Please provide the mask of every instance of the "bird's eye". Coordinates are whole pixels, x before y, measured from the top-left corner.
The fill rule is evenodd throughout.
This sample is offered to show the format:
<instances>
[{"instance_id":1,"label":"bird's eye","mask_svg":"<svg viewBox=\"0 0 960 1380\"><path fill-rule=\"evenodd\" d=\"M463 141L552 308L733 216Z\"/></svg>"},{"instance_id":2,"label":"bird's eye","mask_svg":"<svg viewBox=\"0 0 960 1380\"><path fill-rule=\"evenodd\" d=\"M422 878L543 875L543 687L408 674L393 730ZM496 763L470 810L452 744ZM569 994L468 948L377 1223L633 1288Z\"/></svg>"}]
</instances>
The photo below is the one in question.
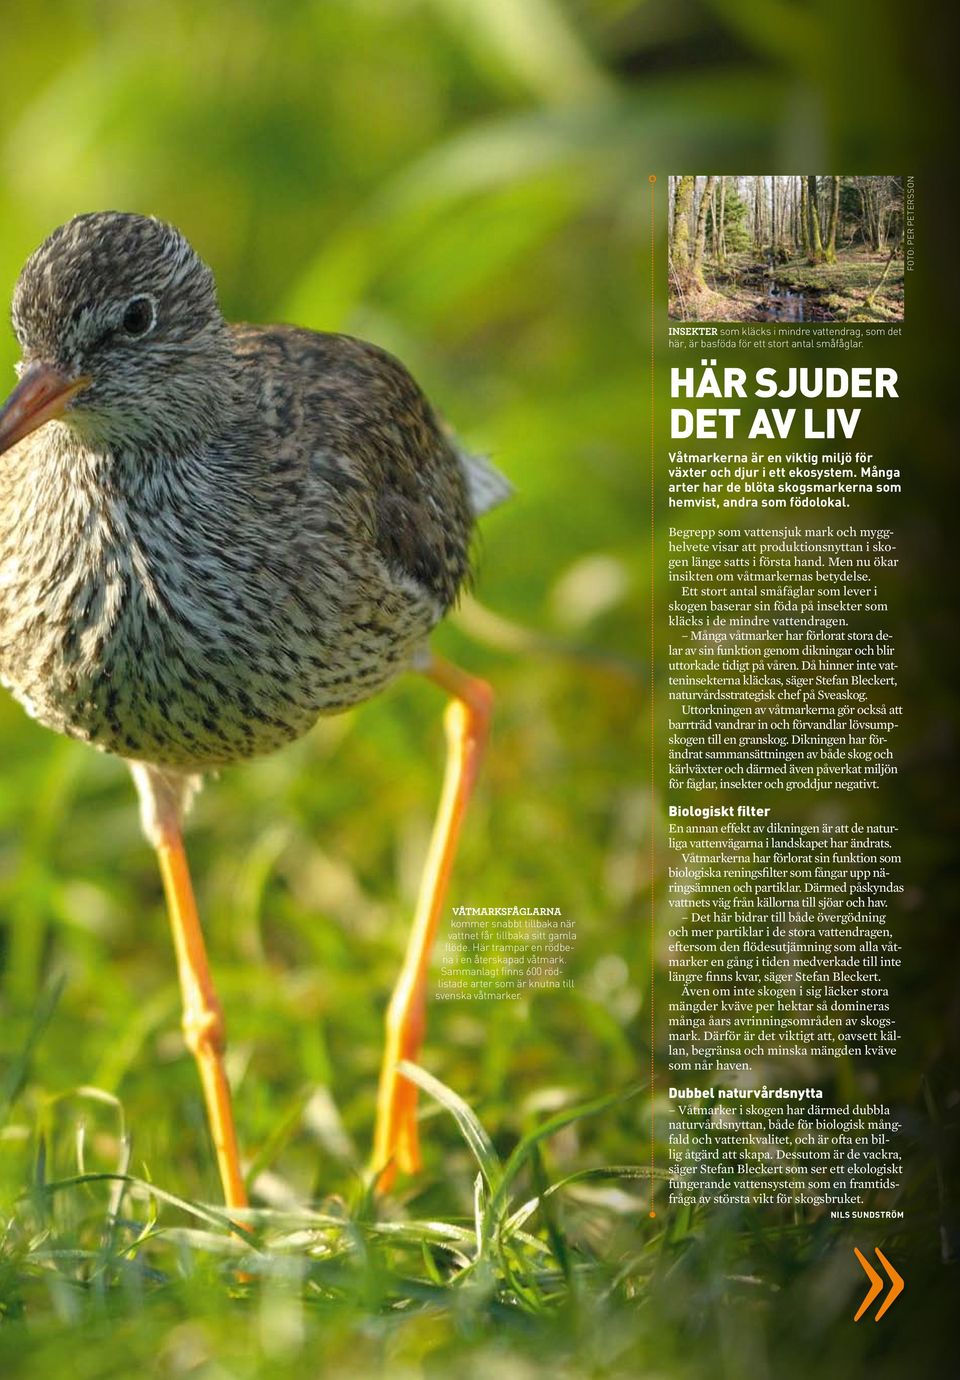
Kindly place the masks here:
<instances>
[{"instance_id":1,"label":"bird's eye","mask_svg":"<svg viewBox=\"0 0 960 1380\"><path fill-rule=\"evenodd\" d=\"M145 296L138 296L130 300L125 309L122 323L124 331L129 335L135 337L143 336L151 329L155 322L155 309L152 300Z\"/></svg>"}]
</instances>

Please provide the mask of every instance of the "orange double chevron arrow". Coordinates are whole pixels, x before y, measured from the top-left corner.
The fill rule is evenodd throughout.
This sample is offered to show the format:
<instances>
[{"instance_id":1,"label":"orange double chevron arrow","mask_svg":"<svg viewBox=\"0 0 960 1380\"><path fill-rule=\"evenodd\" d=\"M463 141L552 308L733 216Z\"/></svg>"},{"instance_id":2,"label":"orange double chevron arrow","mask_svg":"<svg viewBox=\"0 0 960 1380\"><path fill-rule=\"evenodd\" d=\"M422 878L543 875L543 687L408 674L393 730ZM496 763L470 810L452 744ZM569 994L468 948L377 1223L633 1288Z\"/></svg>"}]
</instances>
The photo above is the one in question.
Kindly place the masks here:
<instances>
[{"instance_id":1,"label":"orange double chevron arrow","mask_svg":"<svg viewBox=\"0 0 960 1380\"><path fill-rule=\"evenodd\" d=\"M855 1254L870 1281L870 1287L855 1316L854 1321L858 1322L879 1294L884 1289L884 1280L858 1248L854 1248ZM878 1247L874 1247L875 1253L891 1282L891 1289L877 1311L874 1321L879 1321L903 1290L905 1285L903 1279Z\"/></svg>"}]
</instances>

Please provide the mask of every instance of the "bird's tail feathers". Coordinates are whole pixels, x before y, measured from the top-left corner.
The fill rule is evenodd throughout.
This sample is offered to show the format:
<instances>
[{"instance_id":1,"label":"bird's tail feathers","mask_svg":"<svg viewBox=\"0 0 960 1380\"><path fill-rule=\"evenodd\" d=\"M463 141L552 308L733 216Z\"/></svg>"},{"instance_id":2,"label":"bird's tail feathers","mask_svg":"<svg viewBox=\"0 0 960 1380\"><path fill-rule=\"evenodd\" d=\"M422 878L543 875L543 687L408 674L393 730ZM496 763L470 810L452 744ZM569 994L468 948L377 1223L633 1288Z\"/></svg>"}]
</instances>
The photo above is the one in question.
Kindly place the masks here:
<instances>
[{"instance_id":1,"label":"bird's tail feathers","mask_svg":"<svg viewBox=\"0 0 960 1380\"><path fill-rule=\"evenodd\" d=\"M458 447L458 454L467 482L470 504L475 516L480 517L507 500L515 491L508 479L484 456L473 454Z\"/></svg>"}]
</instances>

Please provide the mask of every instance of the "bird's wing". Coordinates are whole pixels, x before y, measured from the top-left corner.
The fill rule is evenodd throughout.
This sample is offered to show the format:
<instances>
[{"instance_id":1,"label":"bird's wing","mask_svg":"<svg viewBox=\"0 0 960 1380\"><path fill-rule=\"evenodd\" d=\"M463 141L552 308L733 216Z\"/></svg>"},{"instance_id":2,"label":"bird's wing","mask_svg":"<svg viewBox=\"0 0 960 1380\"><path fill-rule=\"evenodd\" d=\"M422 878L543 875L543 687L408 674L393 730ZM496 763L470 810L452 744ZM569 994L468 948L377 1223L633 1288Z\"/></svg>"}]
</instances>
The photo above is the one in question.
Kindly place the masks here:
<instances>
[{"instance_id":1,"label":"bird's wing","mask_svg":"<svg viewBox=\"0 0 960 1380\"><path fill-rule=\"evenodd\" d=\"M276 438L275 451L306 458L318 481L315 490L336 496L323 513L310 513L310 527L326 526L343 541L365 543L394 570L416 582L445 609L451 605L468 573L470 540L476 513L472 472L406 368L385 350L352 337L285 326L236 326L233 331L237 352L258 363L261 381L261 410Z\"/></svg>"}]
</instances>

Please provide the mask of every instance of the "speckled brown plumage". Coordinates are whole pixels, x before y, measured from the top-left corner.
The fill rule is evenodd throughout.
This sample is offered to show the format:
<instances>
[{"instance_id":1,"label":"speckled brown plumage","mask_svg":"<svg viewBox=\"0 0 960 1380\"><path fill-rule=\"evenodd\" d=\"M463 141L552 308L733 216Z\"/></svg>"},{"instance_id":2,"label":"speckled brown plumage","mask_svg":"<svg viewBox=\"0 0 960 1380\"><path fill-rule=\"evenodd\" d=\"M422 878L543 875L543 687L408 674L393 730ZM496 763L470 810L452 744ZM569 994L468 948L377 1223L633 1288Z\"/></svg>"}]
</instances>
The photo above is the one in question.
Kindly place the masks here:
<instances>
[{"instance_id":1,"label":"speckled brown plumage","mask_svg":"<svg viewBox=\"0 0 960 1380\"><path fill-rule=\"evenodd\" d=\"M16 442L0 460L0 676L31 713L47 726L133 760L188 774L271 750L306 731L318 716L362 701L416 661L465 579L474 517L507 491L495 470L458 450L406 369L384 350L349 337L287 327L229 326L220 314L211 273L175 228L142 216L102 213L78 217L56 231L27 262L14 293L13 321L23 354L23 379L52 368L62 380L84 380L62 414Z\"/></svg>"},{"instance_id":2,"label":"speckled brown plumage","mask_svg":"<svg viewBox=\"0 0 960 1380\"><path fill-rule=\"evenodd\" d=\"M495 469L458 449L401 363L358 339L286 327L229 326L218 307L212 274L174 227L137 215L105 213L77 217L53 233L29 260L15 288L12 317L22 352L19 383L0 412L0 677L40 722L128 759L138 791L144 833L156 850L168 906L182 995L184 1038L196 1058L226 1204L238 1210L248 1202L223 1056L224 1024L211 977L182 838L182 813L201 771L274 749L309 729L317 717L366 699L404 669L418 669L447 694L447 769L404 962L387 1013L372 1166L375 1182L385 1190L397 1168L413 1173L419 1165L415 1086L403 1077L403 1061L417 1059L424 1031L428 967L461 825L487 735L490 687L429 653L426 640L464 583L474 519L508 492Z\"/></svg>"}]
</instances>

